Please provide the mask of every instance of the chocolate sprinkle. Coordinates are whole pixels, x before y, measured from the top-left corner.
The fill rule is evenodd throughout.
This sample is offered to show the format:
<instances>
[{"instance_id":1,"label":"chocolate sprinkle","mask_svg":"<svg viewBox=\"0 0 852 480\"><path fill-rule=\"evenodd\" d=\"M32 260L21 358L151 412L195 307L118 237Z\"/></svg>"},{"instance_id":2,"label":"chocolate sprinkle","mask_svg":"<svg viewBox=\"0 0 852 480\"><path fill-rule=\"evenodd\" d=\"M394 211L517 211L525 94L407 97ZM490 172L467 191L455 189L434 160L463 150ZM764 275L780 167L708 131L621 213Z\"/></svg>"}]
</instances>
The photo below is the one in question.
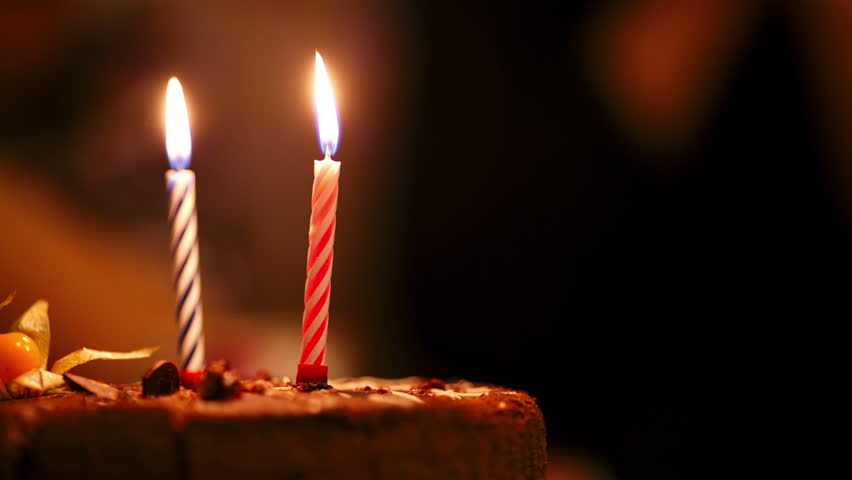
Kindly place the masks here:
<instances>
[{"instance_id":1,"label":"chocolate sprinkle","mask_svg":"<svg viewBox=\"0 0 852 480\"><path fill-rule=\"evenodd\" d=\"M74 374L66 373L62 376L72 391L83 393L91 394L103 399L117 400L122 395L120 390L107 384L80 376Z\"/></svg>"},{"instance_id":2,"label":"chocolate sprinkle","mask_svg":"<svg viewBox=\"0 0 852 480\"><path fill-rule=\"evenodd\" d=\"M295 389L300 392L310 392L320 390L327 390L333 388L326 383L310 383L302 382L294 385Z\"/></svg>"},{"instance_id":3,"label":"chocolate sprinkle","mask_svg":"<svg viewBox=\"0 0 852 480\"><path fill-rule=\"evenodd\" d=\"M442 380L433 378L415 387L415 389L425 390L430 389L439 389L446 390L446 383Z\"/></svg>"},{"instance_id":4,"label":"chocolate sprinkle","mask_svg":"<svg viewBox=\"0 0 852 480\"><path fill-rule=\"evenodd\" d=\"M239 393L241 389L238 375L236 371L231 369L229 362L225 360L218 360L208 365L202 381L200 395L202 399L212 401L221 401L230 399L234 397Z\"/></svg>"},{"instance_id":5,"label":"chocolate sprinkle","mask_svg":"<svg viewBox=\"0 0 852 480\"><path fill-rule=\"evenodd\" d=\"M178 368L173 362L161 360L153 365L142 377L142 397L155 396L163 396L172 394L178 391L180 387L180 376Z\"/></svg>"}]
</instances>

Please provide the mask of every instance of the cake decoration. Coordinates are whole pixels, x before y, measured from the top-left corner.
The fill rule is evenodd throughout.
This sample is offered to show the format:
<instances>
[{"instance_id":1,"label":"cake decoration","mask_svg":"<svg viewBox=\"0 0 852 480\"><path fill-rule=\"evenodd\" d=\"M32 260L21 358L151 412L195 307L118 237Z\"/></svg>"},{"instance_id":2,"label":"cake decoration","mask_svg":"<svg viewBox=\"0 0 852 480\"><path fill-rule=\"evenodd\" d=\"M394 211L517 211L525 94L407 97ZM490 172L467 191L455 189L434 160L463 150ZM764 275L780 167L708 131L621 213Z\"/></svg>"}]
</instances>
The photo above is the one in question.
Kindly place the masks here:
<instances>
[{"instance_id":1,"label":"cake decoration","mask_svg":"<svg viewBox=\"0 0 852 480\"><path fill-rule=\"evenodd\" d=\"M168 81L166 96L165 134L167 155L171 168L166 173L166 182L169 199L168 220L171 233L171 251L174 269L173 282L176 300L176 315L179 333L178 344L181 369L187 371L202 371L205 365L205 350L198 236L196 205L196 175L190 168L192 145L188 113L181 83L175 76Z\"/></svg>"},{"instance_id":2,"label":"cake decoration","mask_svg":"<svg viewBox=\"0 0 852 480\"><path fill-rule=\"evenodd\" d=\"M325 364L327 338L329 326L329 314L338 193L338 180L342 163L331 158L337 149L339 137L339 119L333 90L322 56L316 51L314 93L316 105L318 134L324 159L314 161L314 180L312 192L304 304L300 361L297 372L297 383L326 384L328 377L328 368Z\"/></svg>"},{"instance_id":3,"label":"cake decoration","mask_svg":"<svg viewBox=\"0 0 852 480\"><path fill-rule=\"evenodd\" d=\"M19 332L15 332L0 335L0 356L6 360L0 366L0 380L6 382L10 382L19 375L34 368L38 368L41 361L41 354L32 339L28 336Z\"/></svg>"},{"instance_id":4,"label":"cake decoration","mask_svg":"<svg viewBox=\"0 0 852 480\"><path fill-rule=\"evenodd\" d=\"M122 395L121 390L105 383L94 380L74 374L66 373L63 376L69 388L75 392L91 394L101 398L112 400L118 400Z\"/></svg>"},{"instance_id":5,"label":"cake decoration","mask_svg":"<svg viewBox=\"0 0 852 480\"><path fill-rule=\"evenodd\" d=\"M225 360L218 360L213 362L207 367L202 380L199 394L202 399L217 401L227 400L235 397L241 391L241 385L238 373L232 369L229 362Z\"/></svg>"},{"instance_id":6,"label":"cake decoration","mask_svg":"<svg viewBox=\"0 0 852 480\"><path fill-rule=\"evenodd\" d=\"M155 396L163 396L172 394L178 391L180 387L180 373L175 363L168 361L162 360L155 363L142 377L142 397Z\"/></svg>"},{"instance_id":7,"label":"cake decoration","mask_svg":"<svg viewBox=\"0 0 852 480\"><path fill-rule=\"evenodd\" d=\"M0 400L5 400L37 396L66 385L66 378L62 375L76 367L92 361L101 359L110 360L138 359L151 357L160 347L150 347L128 352L115 352L81 348L57 360L48 371L47 367L50 341L50 327L48 315L48 302L39 299L10 327L7 340L14 340L10 348L0 349L0 364L6 367L2 371L10 371L10 378L0 377ZM14 292L0 303L0 309L8 305L14 297ZM9 366L18 366L18 369L8 369Z\"/></svg>"}]
</instances>

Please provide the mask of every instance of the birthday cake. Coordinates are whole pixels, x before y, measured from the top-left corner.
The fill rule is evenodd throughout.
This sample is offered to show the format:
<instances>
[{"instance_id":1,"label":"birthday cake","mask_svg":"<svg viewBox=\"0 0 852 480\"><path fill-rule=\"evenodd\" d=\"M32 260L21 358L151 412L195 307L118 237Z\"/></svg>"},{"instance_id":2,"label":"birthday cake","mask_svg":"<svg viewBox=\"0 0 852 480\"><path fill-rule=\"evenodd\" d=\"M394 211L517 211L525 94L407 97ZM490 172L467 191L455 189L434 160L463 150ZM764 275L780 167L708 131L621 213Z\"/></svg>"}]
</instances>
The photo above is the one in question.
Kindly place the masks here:
<instances>
[{"instance_id":1,"label":"birthday cake","mask_svg":"<svg viewBox=\"0 0 852 480\"><path fill-rule=\"evenodd\" d=\"M291 383L287 379L262 376L249 380L241 379L221 361L211 366L195 388L180 387L175 364L159 361L137 385L110 385L65 373L67 386L37 397L0 401L0 479L24 480L66 478L113 479L213 479L217 478L354 479L544 479L546 462L545 425L535 399L524 392L464 381L446 382L413 377L393 380L368 377L332 380L327 387Z\"/></svg>"}]
</instances>

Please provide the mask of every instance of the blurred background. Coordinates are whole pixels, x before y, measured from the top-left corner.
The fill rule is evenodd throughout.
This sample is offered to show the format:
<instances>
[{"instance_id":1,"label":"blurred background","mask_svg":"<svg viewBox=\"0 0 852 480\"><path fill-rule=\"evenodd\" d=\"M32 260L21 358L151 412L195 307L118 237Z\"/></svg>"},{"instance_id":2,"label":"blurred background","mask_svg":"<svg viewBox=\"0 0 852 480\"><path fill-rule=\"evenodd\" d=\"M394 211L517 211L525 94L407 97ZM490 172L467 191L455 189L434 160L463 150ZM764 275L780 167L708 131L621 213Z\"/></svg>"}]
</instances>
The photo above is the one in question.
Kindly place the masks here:
<instances>
[{"instance_id":1,"label":"blurred background","mask_svg":"<svg viewBox=\"0 0 852 480\"><path fill-rule=\"evenodd\" d=\"M313 159L319 158L311 96L314 50L322 52L336 90L343 130L336 159L342 161L328 357L332 377L352 375L462 377L527 390L537 398L547 421L554 479L765 477L849 473L850 364L852 161L852 4L842 0L785 1L667 0L536 2L496 7L493 2L280 1L194 2L78 0L2 7L0 17L0 295L17 290L15 302L0 313L3 329L39 297L49 301L53 333L51 361L81 346L119 351L160 344L159 358L176 359L164 178L163 102L167 79L176 74L184 85L192 124L208 358L227 358L247 376L260 368L293 377L298 355ZM148 361L84 365L79 373L117 382L137 380Z\"/></svg>"}]
</instances>

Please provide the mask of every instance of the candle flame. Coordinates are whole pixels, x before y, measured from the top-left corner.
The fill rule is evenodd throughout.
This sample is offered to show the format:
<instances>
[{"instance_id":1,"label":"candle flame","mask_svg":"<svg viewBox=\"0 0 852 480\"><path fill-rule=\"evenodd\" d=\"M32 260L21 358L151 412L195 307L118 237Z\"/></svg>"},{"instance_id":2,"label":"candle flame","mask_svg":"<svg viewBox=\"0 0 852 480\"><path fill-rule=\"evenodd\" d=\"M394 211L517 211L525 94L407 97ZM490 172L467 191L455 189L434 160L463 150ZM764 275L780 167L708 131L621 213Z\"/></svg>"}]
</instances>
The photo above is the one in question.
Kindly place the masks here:
<instances>
[{"instance_id":1,"label":"candle flame","mask_svg":"<svg viewBox=\"0 0 852 480\"><path fill-rule=\"evenodd\" d=\"M165 130L167 154L171 167L176 170L188 168L190 164L192 147L191 142L191 135L187 110L182 87L177 77L171 77L168 83L166 95Z\"/></svg>"},{"instance_id":2,"label":"candle flame","mask_svg":"<svg viewBox=\"0 0 852 480\"><path fill-rule=\"evenodd\" d=\"M330 156L336 152L339 138L339 119L332 87L322 56L316 51L316 65L315 70L314 93L316 109L318 135L321 149L326 156Z\"/></svg>"}]
</instances>

